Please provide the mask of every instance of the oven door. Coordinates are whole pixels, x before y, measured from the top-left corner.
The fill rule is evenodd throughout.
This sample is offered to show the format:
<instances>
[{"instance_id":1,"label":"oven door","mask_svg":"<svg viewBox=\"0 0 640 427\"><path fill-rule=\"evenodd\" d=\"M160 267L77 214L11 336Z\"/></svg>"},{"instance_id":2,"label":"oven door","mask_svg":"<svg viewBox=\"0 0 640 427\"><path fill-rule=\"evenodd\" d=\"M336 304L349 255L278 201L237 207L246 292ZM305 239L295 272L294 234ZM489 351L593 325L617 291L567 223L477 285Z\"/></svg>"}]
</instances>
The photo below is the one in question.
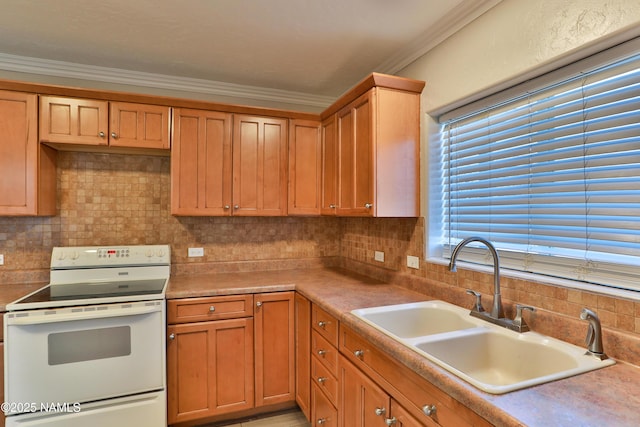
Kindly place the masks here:
<instances>
[{"instance_id":1,"label":"oven door","mask_svg":"<svg viewBox=\"0 0 640 427\"><path fill-rule=\"evenodd\" d=\"M28 403L39 409L42 404L61 403L80 403L165 389L165 319L164 300L138 302L43 310L9 312L5 314L5 396L8 414L33 411L21 407Z\"/></svg>"}]
</instances>

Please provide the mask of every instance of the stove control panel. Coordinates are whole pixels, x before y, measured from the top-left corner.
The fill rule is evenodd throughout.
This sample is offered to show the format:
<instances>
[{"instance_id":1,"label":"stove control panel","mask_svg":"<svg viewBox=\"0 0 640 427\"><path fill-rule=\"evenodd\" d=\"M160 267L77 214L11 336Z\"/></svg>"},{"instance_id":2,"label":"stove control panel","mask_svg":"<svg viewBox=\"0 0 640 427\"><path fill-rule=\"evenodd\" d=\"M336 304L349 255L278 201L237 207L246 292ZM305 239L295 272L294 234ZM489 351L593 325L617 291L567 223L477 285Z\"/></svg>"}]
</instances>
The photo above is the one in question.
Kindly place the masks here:
<instances>
[{"instance_id":1,"label":"stove control panel","mask_svg":"<svg viewBox=\"0 0 640 427\"><path fill-rule=\"evenodd\" d=\"M51 263L51 269L67 269L97 267L120 266L170 265L170 245L134 245L132 246L95 246L73 247L54 247L52 252Z\"/></svg>"}]
</instances>

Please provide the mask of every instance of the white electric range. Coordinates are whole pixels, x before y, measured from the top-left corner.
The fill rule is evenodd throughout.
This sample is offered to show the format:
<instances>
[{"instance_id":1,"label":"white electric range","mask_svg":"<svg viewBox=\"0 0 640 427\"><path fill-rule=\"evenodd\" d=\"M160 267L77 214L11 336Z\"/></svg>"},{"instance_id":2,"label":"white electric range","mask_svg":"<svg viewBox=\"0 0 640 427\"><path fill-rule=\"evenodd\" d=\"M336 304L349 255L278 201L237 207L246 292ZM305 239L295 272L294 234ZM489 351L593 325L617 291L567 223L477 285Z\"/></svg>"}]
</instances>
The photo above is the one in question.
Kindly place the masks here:
<instances>
[{"instance_id":1,"label":"white electric range","mask_svg":"<svg viewBox=\"0 0 640 427\"><path fill-rule=\"evenodd\" d=\"M166 427L166 361L165 336L166 327L165 292L170 274L170 247L166 245L139 245L135 246L57 247L52 250L50 284L8 305L4 317L5 355L5 402L2 409L7 416L6 426L90 427L125 426Z\"/></svg>"}]
</instances>

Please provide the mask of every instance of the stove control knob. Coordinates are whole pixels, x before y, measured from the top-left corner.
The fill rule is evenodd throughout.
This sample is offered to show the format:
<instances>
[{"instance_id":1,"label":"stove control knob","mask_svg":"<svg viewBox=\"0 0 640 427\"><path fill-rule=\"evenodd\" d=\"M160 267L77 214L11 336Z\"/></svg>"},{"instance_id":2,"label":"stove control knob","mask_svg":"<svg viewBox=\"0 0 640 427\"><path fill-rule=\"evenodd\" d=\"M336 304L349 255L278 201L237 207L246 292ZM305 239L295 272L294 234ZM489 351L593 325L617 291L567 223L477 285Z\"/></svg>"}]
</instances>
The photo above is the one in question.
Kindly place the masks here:
<instances>
[{"instance_id":1,"label":"stove control knob","mask_svg":"<svg viewBox=\"0 0 640 427\"><path fill-rule=\"evenodd\" d=\"M74 250L71 254L71 259L76 260L78 259L80 255L79 252L75 251Z\"/></svg>"},{"instance_id":2,"label":"stove control knob","mask_svg":"<svg viewBox=\"0 0 640 427\"><path fill-rule=\"evenodd\" d=\"M165 255L165 253L164 249L158 249L156 253L157 256L160 257L164 257Z\"/></svg>"},{"instance_id":3,"label":"stove control knob","mask_svg":"<svg viewBox=\"0 0 640 427\"><path fill-rule=\"evenodd\" d=\"M60 260L64 260L66 257L66 253L65 255L64 251L60 251L58 254L57 259Z\"/></svg>"},{"instance_id":4,"label":"stove control knob","mask_svg":"<svg viewBox=\"0 0 640 427\"><path fill-rule=\"evenodd\" d=\"M148 249L145 251L145 255L148 257L152 257L153 255L153 251L152 249Z\"/></svg>"}]
</instances>

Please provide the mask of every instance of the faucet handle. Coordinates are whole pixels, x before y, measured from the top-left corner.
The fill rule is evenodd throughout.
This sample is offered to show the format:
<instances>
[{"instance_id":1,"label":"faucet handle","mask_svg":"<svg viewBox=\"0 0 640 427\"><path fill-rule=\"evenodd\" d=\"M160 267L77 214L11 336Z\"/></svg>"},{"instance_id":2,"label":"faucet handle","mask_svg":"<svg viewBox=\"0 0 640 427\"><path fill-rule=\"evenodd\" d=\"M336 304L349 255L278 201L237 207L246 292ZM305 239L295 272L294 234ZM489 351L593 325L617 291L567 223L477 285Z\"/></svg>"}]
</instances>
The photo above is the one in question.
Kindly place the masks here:
<instances>
[{"instance_id":1,"label":"faucet handle","mask_svg":"<svg viewBox=\"0 0 640 427\"><path fill-rule=\"evenodd\" d=\"M533 312L535 311L535 307L518 304L516 304L516 315L513 321L513 325L516 327L519 332L526 332L530 330L528 326L522 316L523 311L526 310Z\"/></svg>"},{"instance_id":2,"label":"faucet handle","mask_svg":"<svg viewBox=\"0 0 640 427\"><path fill-rule=\"evenodd\" d=\"M467 288L466 293L475 296L475 303L473 308L472 311L479 312L483 312L485 311L482 305L481 298L482 297L481 293L475 291Z\"/></svg>"}]
</instances>

